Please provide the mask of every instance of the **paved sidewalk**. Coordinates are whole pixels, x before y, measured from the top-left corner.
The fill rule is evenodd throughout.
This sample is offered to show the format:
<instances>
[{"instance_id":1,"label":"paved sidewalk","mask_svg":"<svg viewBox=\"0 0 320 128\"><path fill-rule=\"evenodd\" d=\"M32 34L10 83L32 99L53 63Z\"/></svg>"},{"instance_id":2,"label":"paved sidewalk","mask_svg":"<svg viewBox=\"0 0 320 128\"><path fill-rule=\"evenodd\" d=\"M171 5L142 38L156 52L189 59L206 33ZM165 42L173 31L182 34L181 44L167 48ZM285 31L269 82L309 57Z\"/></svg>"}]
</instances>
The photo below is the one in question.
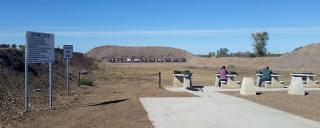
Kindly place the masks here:
<instances>
[{"instance_id":1,"label":"paved sidewalk","mask_svg":"<svg viewBox=\"0 0 320 128\"><path fill-rule=\"evenodd\" d=\"M203 86L203 88L195 88L195 90L208 92L212 92L217 91L217 92L232 91L239 91L240 93L240 88L233 88L235 89L229 88L230 89L226 88L222 88L211 86ZM277 91L288 91L288 88L257 88L257 91L260 92ZM194 92L189 90L188 90L183 87L164 87L168 90L174 92L187 92L185 91L192 93ZM305 88L305 91L320 91L320 88Z\"/></svg>"},{"instance_id":2,"label":"paved sidewalk","mask_svg":"<svg viewBox=\"0 0 320 128\"><path fill-rule=\"evenodd\" d=\"M179 98L175 97L169 98L142 98L140 99L147 112L150 119L156 128L320 128L320 123L288 113L268 107L249 101L224 94L205 88L203 88L203 91L193 91L180 89L180 91L186 91L202 97Z\"/></svg>"}]
</instances>

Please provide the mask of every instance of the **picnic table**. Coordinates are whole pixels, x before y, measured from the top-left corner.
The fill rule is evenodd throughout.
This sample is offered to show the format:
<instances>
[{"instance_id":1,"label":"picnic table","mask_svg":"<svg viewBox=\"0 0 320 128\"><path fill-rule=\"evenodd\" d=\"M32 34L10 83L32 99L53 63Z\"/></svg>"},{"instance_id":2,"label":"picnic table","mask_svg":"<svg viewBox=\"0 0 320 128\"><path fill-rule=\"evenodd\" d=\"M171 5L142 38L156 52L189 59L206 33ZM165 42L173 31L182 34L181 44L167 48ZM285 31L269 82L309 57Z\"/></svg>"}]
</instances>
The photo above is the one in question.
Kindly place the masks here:
<instances>
[{"instance_id":1,"label":"picnic table","mask_svg":"<svg viewBox=\"0 0 320 128\"><path fill-rule=\"evenodd\" d=\"M291 75L291 80L293 80L295 76L296 77L301 77L303 81L304 85L304 87L310 88L319 87L319 84L318 84L312 79L318 75L315 75L311 73L294 73L289 75Z\"/></svg>"},{"instance_id":2,"label":"picnic table","mask_svg":"<svg viewBox=\"0 0 320 128\"><path fill-rule=\"evenodd\" d=\"M272 75L271 73L271 81L265 81L265 87L268 88L284 88L285 86L283 81L279 81L279 78L281 75L277 73L273 73ZM259 83L260 79L261 79L262 75L261 73L258 73L256 74L257 78L256 84L258 87Z\"/></svg>"},{"instance_id":3,"label":"picnic table","mask_svg":"<svg viewBox=\"0 0 320 128\"><path fill-rule=\"evenodd\" d=\"M226 75L227 77L227 83L223 83L222 82L221 87L228 88L240 88L240 85L238 81L235 81L235 77L240 76L235 72L231 72L231 73ZM220 78L220 73L216 73L214 74L215 78L215 82L214 86L218 87Z\"/></svg>"}]
</instances>

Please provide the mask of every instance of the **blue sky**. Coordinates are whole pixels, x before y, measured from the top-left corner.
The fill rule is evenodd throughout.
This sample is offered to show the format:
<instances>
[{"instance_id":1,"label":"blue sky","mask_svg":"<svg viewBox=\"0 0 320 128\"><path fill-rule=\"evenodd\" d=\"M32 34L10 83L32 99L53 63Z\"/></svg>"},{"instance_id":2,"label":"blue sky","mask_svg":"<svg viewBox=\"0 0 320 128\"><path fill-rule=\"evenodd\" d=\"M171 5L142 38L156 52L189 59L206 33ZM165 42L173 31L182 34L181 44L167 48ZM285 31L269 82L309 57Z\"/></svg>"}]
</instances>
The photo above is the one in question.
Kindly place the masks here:
<instances>
[{"instance_id":1,"label":"blue sky","mask_svg":"<svg viewBox=\"0 0 320 128\"><path fill-rule=\"evenodd\" d=\"M65 44L74 44L74 51L86 52L97 46L108 45L149 46L166 46L180 48L190 51L196 54L205 54L211 51L215 51L220 48L228 48L231 52L244 51L252 51L252 40L250 36L252 32L266 31L270 33L270 38L268 48L269 52L280 53L289 52L295 48L312 43L320 43L320 0L206 0L95 0L41 0L37 1L33 0L2 0L0 6L0 43L8 43L25 44L25 31L33 31L54 33L56 38L55 45L60 48Z\"/></svg>"}]
</instances>

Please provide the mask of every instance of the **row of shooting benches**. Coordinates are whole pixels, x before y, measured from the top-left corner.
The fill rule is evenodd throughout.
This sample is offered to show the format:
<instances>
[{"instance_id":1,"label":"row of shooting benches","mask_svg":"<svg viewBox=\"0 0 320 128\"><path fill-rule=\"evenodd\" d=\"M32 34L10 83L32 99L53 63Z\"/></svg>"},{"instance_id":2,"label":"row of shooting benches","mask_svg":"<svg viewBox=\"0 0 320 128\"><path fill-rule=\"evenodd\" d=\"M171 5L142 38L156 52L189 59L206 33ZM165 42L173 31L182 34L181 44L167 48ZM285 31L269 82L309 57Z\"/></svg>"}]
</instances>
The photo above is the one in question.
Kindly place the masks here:
<instances>
[{"instance_id":1,"label":"row of shooting benches","mask_svg":"<svg viewBox=\"0 0 320 128\"><path fill-rule=\"evenodd\" d=\"M173 86L182 86L187 88L192 86L192 73L188 72L187 73L183 72L179 73L180 72L174 72L173 77L174 75ZM291 80L292 80L296 77L301 77L303 81L304 87L309 88L319 88L320 86L319 81L314 81L314 77L318 76L311 73L294 73L289 75L291 75ZM278 79L282 76L282 75L275 73L271 75L271 81L265 81L264 83L264 87L269 88L284 88L289 87L283 83L285 82ZM231 72L231 73L227 75L228 79L227 81L221 81L221 87L224 88L240 88L241 86L241 82L239 81L237 81L234 79L240 75L235 72ZM220 74L217 73L213 75L215 76L214 86L219 87L218 85L219 85ZM260 80L262 75L260 74L256 74L257 78L256 79L256 85L257 87Z\"/></svg>"}]
</instances>

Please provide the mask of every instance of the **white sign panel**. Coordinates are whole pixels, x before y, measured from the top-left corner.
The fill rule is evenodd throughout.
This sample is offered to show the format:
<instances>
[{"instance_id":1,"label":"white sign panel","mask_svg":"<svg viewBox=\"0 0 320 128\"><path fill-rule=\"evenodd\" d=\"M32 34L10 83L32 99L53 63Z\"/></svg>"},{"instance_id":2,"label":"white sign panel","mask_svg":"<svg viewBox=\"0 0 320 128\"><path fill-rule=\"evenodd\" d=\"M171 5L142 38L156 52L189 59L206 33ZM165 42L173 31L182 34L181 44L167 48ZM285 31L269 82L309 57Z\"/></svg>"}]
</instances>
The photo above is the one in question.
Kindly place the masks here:
<instances>
[{"instance_id":1,"label":"white sign panel","mask_svg":"<svg viewBox=\"0 0 320 128\"><path fill-rule=\"evenodd\" d=\"M74 57L73 56L73 45L65 45L63 46L64 50L64 58L66 59Z\"/></svg>"},{"instance_id":2,"label":"white sign panel","mask_svg":"<svg viewBox=\"0 0 320 128\"><path fill-rule=\"evenodd\" d=\"M27 59L28 63L45 63L54 62L55 59L54 54L54 34L36 32L32 32L28 31L26 34L27 42L26 46L27 54Z\"/></svg>"}]
</instances>

